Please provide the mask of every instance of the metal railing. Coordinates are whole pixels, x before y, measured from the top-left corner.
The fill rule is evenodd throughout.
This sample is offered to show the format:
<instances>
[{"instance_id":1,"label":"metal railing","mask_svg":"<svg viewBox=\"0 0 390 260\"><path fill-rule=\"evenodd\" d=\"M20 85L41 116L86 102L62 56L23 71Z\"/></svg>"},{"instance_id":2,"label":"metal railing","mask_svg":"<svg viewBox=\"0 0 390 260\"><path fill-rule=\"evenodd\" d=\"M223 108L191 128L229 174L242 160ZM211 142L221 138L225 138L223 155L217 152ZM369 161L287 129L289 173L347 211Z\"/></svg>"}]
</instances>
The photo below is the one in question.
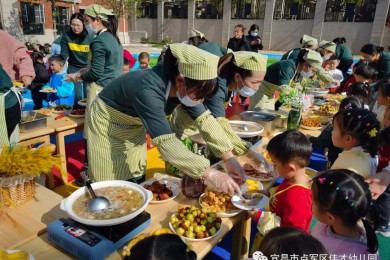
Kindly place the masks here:
<instances>
[{"instance_id":1,"label":"metal railing","mask_svg":"<svg viewBox=\"0 0 390 260\"><path fill-rule=\"evenodd\" d=\"M232 1L231 8L231 18L234 19L264 19L265 13L266 1L264 0L252 0L250 1Z\"/></svg>"},{"instance_id":2,"label":"metal railing","mask_svg":"<svg viewBox=\"0 0 390 260\"><path fill-rule=\"evenodd\" d=\"M35 35L43 35L44 33L44 24L39 24L30 23L26 24L23 24L23 34L28 35L34 34Z\"/></svg>"},{"instance_id":3,"label":"metal railing","mask_svg":"<svg viewBox=\"0 0 390 260\"><path fill-rule=\"evenodd\" d=\"M348 0L328 0L327 3L325 16L324 21L327 22L336 22L340 21L345 22L373 22L376 8L377 0L358 0L354 1Z\"/></svg>"},{"instance_id":4,"label":"metal railing","mask_svg":"<svg viewBox=\"0 0 390 260\"><path fill-rule=\"evenodd\" d=\"M295 20L310 19L314 19L316 0L278 0L275 2L275 6L273 20Z\"/></svg>"}]
</instances>

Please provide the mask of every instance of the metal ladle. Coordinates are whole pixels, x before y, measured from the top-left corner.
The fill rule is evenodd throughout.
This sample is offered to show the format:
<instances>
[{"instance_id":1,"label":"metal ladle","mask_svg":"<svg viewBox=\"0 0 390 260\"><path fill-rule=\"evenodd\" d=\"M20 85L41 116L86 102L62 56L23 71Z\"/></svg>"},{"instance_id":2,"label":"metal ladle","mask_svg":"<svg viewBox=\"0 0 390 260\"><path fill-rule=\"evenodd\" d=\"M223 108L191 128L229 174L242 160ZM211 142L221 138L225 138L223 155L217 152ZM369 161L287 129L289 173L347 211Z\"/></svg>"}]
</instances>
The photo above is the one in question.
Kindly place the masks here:
<instances>
[{"instance_id":1,"label":"metal ladle","mask_svg":"<svg viewBox=\"0 0 390 260\"><path fill-rule=\"evenodd\" d=\"M109 201L106 197L100 196L96 196L96 195L91 185L91 183L87 176L86 176L85 172L81 172L80 174L84 181L86 186L92 197L92 198L89 203L88 206L91 211L100 211L105 209L109 207L110 206L110 202Z\"/></svg>"}]
</instances>

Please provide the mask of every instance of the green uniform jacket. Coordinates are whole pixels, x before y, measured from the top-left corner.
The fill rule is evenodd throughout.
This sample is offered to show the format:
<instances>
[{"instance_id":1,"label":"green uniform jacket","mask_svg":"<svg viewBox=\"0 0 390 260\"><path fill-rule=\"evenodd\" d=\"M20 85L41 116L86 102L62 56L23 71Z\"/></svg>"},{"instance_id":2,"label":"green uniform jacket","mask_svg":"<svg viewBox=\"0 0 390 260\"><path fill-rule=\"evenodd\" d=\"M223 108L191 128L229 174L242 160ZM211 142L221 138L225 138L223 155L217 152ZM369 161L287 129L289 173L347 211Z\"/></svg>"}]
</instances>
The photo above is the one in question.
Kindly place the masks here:
<instances>
[{"instance_id":1,"label":"green uniform jacket","mask_svg":"<svg viewBox=\"0 0 390 260\"><path fill-rule=\"evenodd\" d=\"M3 68L1 64L0 65L0 93L4 94L8 92L11 88L13 85L11 79L8 75ZM5 109L9 108L13 106L18 102L17 98L13 93L9 93L5 98Z\"/></svg>"},{"instance_id":2,"label":"green uniform jacket","mask_svg":"<svg viewBox=\"0 0 390 260\"><path fill-rule=\"evenodd\" d=\"M298 48L291 50L286 53L282 56L281 60L285 60L290 59L294 60L296 63L298 60L298 56L300 52L303 49L299 48Z\"/></svg>"},{"instance_id":3,"label":"green uniform jacket","mask_svg":"<svg viewBox=\"0 0 390 260\"><path fill-rule=\"evenodd\" d=\"M336 54L335 52L336 57L340 60L353 60L353 55L351 49L343 44L337 44L336 49Z\"/></svg>"},{"instance_id":4,"label":"green uniform jacket","mask_svg":"<svg viewBox=\"0 0 390 260\"><path fill-rule=\"evenodd\" d=\"M109 85L109 87L105 88L99 93L99 97L108 105L121 112L134 117L139 117L152 138L162 135L172 133L169 123L166 116L172 112L175 107L175 103L178 104L178 99L165 98L167 90L168 81L163 74L163 65L157 65L156 67L146 70L139 70L125 74L113 80Z\"/></svg>"},{"instance_id":5,"label":"green uniform jacket","mask_svg":"<svg viewBox=\"0 0 390 260\"><path fill-rule=\"evenodd\" d=\"M266 74L264 78L264 80L268 82L278 86L285 85L290 85L290 82L294 77L297 67L296 63L293 59L289 59L287 60L282 60L273 64L268 67L267 68Z\"/></svg>"},{"instance_id":6,"label":"green uniform jacket","mask_svg":"<svg viewBox=\"0 0 390 260\"><path fill-rule=\"evenodd\" d=\"M104 87L115 78L122 74L123 60L123 48L111 33L107 31L99 33L90 44L90 48L92 53L91 68L87 73L81 75L81 79L87 83L96 82L99 86Z\"/></svg>"},{"instance_id":7,"label":"green uniform jacket","mask_svg":"<svg viewBox=\"0 0 390 260\"><path fill-rule=\"evenodd\" d=\"M88 64L89 58L90 49L90 45L93 40L93 36L88 33L85 37L77 35L71 30L64 34L61 38L61 55L66 59L68 59L68 66L77 69L86 68Z\"/></svg>"},{"instance_id":8,"label":"green uniform jacket","mask_svg":"<svg viewBox=\"0 0 390 260\"><path fill-rule=\"evenodd\" d=\"M376 62L370 63L370 65L374 66L379 72L378 79L387 78L385 77L390 76L390 53L388 52L383 52L380 57L380 59Z\"/></svg>"}]
</instances>

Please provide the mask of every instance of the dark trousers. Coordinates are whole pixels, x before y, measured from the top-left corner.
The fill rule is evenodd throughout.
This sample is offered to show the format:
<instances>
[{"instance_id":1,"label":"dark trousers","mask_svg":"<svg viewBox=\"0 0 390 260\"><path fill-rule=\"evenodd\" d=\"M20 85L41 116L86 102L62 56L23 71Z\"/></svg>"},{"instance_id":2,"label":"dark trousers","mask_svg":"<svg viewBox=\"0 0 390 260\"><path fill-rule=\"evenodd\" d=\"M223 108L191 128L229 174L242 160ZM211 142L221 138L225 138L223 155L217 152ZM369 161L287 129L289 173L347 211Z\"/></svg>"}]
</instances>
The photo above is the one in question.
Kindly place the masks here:
<instances>
[{"instance_id":1,"label":"dark trousers","mask_svg":"<svg viewBox=\"0 0 390 260\"><path fill-rule=\"evenodd\" d=\"M388 186L384 193L377 199L377 201L379 208L379 226L385 226L389 225L390 219L390 186Z\"/></svg>"},{"instance_id":2,"label":"dark trousers","mask_svg":"<svg viewBox=\"0 0 390 260\"><path fill-rule=\"evenodd\" d=\"M42 88L33 88L35 89L31 90L31 96L34 104L34 108L32 109L36 110L41 109L43 106L43 101L46 100L48 94L44 93L38 91Z\"/></svg>"},{"instance_id":3,"label":"dark trousers","mask_svg":"<svg viewBox=\"0 0 390 260\"><path fill-rule=\"evenodd\" d=\"M7 129L8 135L8 139L9 139L16 126L20 121L21 117L21 112L20 105L21 104L17 103L15 105L9 108L5 109L5 116ZM13 95L15 93L9 93L9 95Z\"/></svg>"},{"instance_id":4,"label":"dark trousers","mask_svg":"<svg viewBox=\"0 0 390 260\"><path fill-rule=\"evenodd\" d=\"M355 5L357 4L353 3L346 3L345 12L343 20L344 22L348 21L349 22L353 22L353 20L355 13Z\"/></svg>"}]
</instances>

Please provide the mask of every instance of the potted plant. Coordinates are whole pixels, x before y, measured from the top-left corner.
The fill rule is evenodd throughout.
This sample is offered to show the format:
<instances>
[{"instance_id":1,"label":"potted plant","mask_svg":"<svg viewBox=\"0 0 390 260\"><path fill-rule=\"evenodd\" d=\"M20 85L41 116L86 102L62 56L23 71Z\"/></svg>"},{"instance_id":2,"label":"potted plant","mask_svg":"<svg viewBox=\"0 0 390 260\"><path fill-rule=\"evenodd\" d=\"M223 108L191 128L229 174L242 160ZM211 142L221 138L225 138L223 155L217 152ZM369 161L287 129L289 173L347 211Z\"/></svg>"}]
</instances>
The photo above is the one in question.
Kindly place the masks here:
<instances>
[{"instance_id":1,"label":"potted plant","mask_svg":"<svg viewBox=\"0 0 390 260\"><path fill-rule=\"evenodd\" d=\"M10 146L4 145L0 154L0 189L3 200L4 207L14 206L13 207L19 206L33 197L35 192L35 178L45 173L51 173L54 165L60 169L61 157L56 155L51 155L54 151L52 146L48 146L44 145L35 149L31 149L25 146L17 145Z\"/></svg>"},{"instance_id":2,"label":"potted plant","mask_svg":"<svg viewBox=\"0 0 390 260\"><path fill-rule=\"evenodd\" d=\"M302 112L305 106L304 99L304 94L303 94L296 90L292 90L287 94L281 94L278 99L280 103L281 103L286 107L287 107L291 108L288 115L287 129L298 129L300 125L300 123Z\"/></svg>"}]
</instances>

